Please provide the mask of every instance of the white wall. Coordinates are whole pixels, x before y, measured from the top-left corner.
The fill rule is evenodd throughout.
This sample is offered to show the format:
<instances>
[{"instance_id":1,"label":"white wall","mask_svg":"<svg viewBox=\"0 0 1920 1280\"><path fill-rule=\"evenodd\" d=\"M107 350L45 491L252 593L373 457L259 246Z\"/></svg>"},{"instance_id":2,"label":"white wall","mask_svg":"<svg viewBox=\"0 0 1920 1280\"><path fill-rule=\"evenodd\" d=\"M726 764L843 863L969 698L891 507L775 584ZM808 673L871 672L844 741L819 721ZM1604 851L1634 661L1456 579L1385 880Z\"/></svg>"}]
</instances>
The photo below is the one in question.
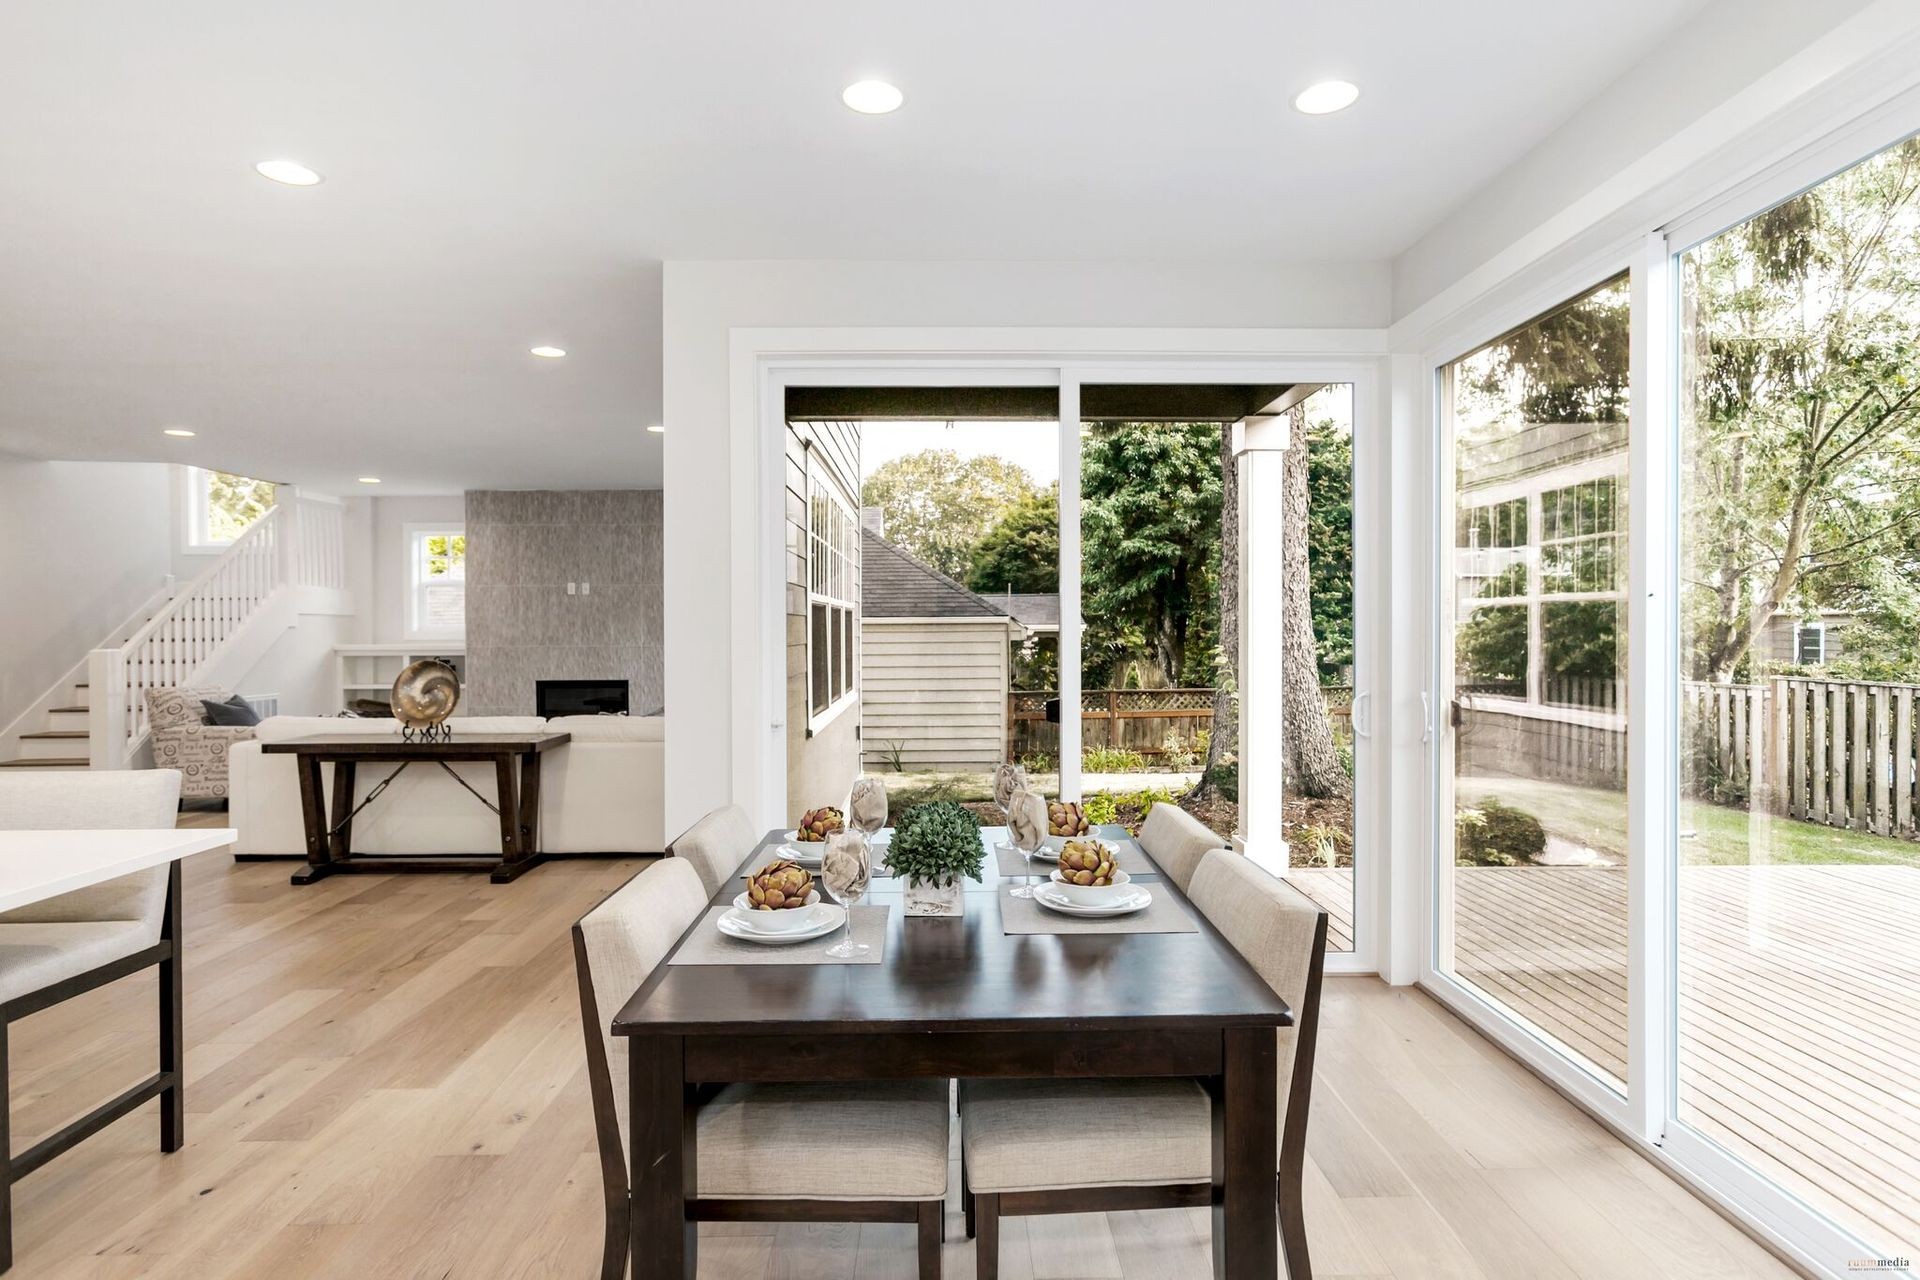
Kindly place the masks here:
<instances>
[{"instance_id":1,"label":"white wall","mask_svg":"<svg viewBox=\"0 0 1920 1280\"><path fill-rule=\"evenodd\" d=\"M1385 264L1279 266L1063 263L780 262L668 262L664 290L666 703L674 749L668 754L668 831L682 830L707 809L736 799L757 804L740 790L733 687L736 676L750 684L760 665L760 640L750 608L758 584L740 580L733 555L736 530L756 522L758 469L750 426L736 450L731 359L731 334L741 328L795 327L928 329L981 326L1028 330L1021 339L1031 345L1036 329L1074 329L1098 347L1100 332L1113 334L1113 348L1129 345L1130 331L1147 329L1272 330L1315 328L1375 331L1388 320L1389 278Z\"/></svg>"},{"instance_id":2,"label":"white wall","mask_svg":"<svg viewBox=\"0 0 1920 1280\"><path fill-rule=\"evenodd\" d=\"M44 462L0 454L0 712L0 726L7 725L160 587L171 568L169 466L153 463Z\"/></svg>"},{"instance_id":3,"label":"white wall","mask_svg":"<svg viewBox=\"0 0 1920 1280\"><path fill-rule=\"evenodd\" d=\"M1901 0L1718 0L1572 116L1543 142L1487 183L1392 263L1392 309L1396 322L1437 301L1477 270L1497 261L1510 273L1559 248L1582 231L1613 217L1630 232L1649 233L1669 214L1648 203L1667 182L1697 182L1708 168L1734 173L1765 157L1766 148L1794 143L1784 130L1767 130L1741 155L1727 144L1767 123L1769 117L1839 81L1858 80L1861 60L1889 47L1920 18L1920 6Z\"/></svg>"},{"instance_id":4,"label":"white wall","mask_svg":"<svg viewBox=\"0 0 1920 1280\"><path fill-rule=\"evenodd\" d=\"M463 527L465 519L465 500L463 495L407 497L379 497L366 500L370 507L370 600L366 606L356 605L370 621L372 643L398 642L405 639L409 590L405 525L441 523Z\"/></svg>"}]
</instances>

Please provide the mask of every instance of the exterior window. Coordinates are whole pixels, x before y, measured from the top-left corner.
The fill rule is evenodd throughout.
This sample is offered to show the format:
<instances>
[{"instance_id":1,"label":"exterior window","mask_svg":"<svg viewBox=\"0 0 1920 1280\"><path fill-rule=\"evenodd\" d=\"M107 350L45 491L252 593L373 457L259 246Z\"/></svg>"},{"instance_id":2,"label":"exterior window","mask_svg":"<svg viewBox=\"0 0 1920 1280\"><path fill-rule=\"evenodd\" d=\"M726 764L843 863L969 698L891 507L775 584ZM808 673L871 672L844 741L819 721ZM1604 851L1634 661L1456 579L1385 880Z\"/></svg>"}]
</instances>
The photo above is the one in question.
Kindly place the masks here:
<instances>
[{"instance_id":1,"label":"exterior window","mask_svg":"<svg viewBox=\"0 0 1920 1280\"><path fill-rule=\"evenodd\" d=\"M275 485L271 482L220 471L189 467L184 469L186 497L186 543L190 550L216 550L231 544L252 524L275 505Z\"/></svg>"},{"instance_id":2,"label":"exterior window","mask_svg":"<svg viewBox=\"0 0 1920 1280\"><path fill-rule=\"evenodd\" d=\"M1822 622L1807 622L1799 625L1796 630L1795 647L1795 662L1801 665L1823 665L1826 660L1826 628Z\"/></svg>"},{"instance_id":3,"label":"exterior window","mask_svg":"<svg viewBox=\"0 0 1920 1280\"><path fill-rule=\"evenodd\" d=\"M465 625L464 595L467 542L463 528L443 526L407 526L410 594L409 611L409 638L464 636Z\"/></svg>"},{"instance_id":4,"label":"exterior window","mask_svg":"<svg viewBox=\"0 0 1920 1280\"><path fill-rule=\"evenodd\" d=\"M854 618L856 609L858 533L851 502L827 476L809 470L808 549L809 725L815 727L852 700L855 690Z\"/></svg>"}]
</instances>

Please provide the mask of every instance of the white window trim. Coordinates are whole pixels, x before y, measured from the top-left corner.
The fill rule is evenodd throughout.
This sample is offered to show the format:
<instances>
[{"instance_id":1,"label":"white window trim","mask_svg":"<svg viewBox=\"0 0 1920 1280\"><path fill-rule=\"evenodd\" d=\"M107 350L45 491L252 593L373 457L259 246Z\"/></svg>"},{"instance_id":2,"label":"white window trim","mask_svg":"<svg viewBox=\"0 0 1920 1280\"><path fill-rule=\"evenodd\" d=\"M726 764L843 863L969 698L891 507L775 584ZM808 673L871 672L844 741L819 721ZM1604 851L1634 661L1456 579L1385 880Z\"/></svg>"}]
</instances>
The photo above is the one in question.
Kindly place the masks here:
<instances>
[{"instance_id":1,"label":"white window trim","mask_svg":"<svg viewBox=\"0 0 1920 1280\"><path fill-rule=\"evenodd\" d=\"M181 553L187 555L217 557L233 544L233 540L214 540L204 536L207 525L206 478L214 469L183 464L178 467L177 493L178 499L177 521Z\"/></svg>"},{"instance_id":2,"label":"white window trim","mask_svg":"<svg viewBox=\"0 0 1920 1280\"><path fill-rule=\"evenodd\" d=\"M859 550L859 511L830 467L816 466L814 445L809 441L805 450L807 491L805 502L807 520L804 565L807 606L805 632L807 637L805 706L807 711L807 732L811 736L831 724L859 699L859 633L861 618L858 596ZM838 504L851 522L855 544L851 552L852 593L847 598L816 591L813 569L813 543L817 536L813 528L813 495L817 483L830 502ZM828 605L830 609L847 609L852 622L847 659L850 668L845 689L823 709L814 711L813 697L814 648L812 614L815 603Z\"/></svg>"},{"instance_id":3,"label":"white window trim","mask_svg":"<svg viewBox=\"0 0 1920 1280\"><path fill-rule=\"evenodd\" d=\"M407 523L403 525L403 547L406 591L404 609L403 640L411 641L465 640L465 629L427 629L420 626L422 578L419 545L421 538L438 534L465 535L464 521ZM463 563L462 583L465 583Z\"/></svg>"}]
</instances>

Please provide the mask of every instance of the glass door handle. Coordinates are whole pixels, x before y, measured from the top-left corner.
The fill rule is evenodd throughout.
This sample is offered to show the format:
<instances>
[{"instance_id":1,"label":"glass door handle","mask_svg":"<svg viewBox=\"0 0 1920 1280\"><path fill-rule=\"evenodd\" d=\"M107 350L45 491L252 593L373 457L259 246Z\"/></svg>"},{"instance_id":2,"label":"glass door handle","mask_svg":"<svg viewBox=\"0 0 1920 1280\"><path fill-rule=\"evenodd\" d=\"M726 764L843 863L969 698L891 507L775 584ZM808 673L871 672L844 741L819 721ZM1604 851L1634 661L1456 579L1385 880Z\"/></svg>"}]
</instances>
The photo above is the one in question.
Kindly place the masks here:
<instances>
[{"instance_id":1,"label":"glass door handle","mask_svg":"<svg viewBox=\"0 0 1920 1280\"><path fill-rule=\"evenodd\" d=\"M1353 730L1356 735L1366 740L1372 737L1370 713L1370 691L1362 691L1355 694L1351 711ZM1369 712L1365 717L1361 714L1363 710Z\"/></svg>"},{"instance_id":2,"label":"glass door handle","mask_svg":"<svg viewBox=\"0 0 1920 1280\"><path fill-rule=\"evenodd\" d=\"M1422 711L1422 743L1431 742L1433 737L1433 719L1430 693L1423 691L1421 695Z\"/></svg>"}]
</instances>

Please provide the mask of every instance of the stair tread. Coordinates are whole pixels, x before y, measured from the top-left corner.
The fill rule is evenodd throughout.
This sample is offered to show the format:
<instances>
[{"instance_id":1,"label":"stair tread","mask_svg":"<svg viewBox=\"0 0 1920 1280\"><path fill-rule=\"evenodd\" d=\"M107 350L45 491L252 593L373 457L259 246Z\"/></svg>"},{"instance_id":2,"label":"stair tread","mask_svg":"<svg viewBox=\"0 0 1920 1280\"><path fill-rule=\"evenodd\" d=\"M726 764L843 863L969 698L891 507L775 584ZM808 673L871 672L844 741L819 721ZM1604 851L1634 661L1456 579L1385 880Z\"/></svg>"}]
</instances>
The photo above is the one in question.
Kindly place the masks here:
<instances>
[{"instance_id":1,"label":"stair tread","mask_svg":"<svg viewBox=\"0 0 1920 1280\"><path fill-rule=\"evenodd\" d=\"M19 736L23 739L78 739L89 737L88 730L44 730L24 733Z\"/></svg>"},{"instance_id":2,"label":"stair tread","mask_svg":"<svg viewBox=\"0 0 1920 1280\"><path fill-rule=\"evenodd\" d=\"M77 705L73 706L63 706L50 708L50 713L54 714L69 713L81 713L89 711L89 707L85 705Z\"/></svg>"},{"instance_id":3,"label":"stair tread","mask_svg":"<svg viewBox=\"0 0 1920 1280\"><path fill-rule=\"evenodd\" d=\"M0 768L21 768L86 767L90 762L85 758L67 758L49 757L47 758L20 758L0 761Z\"/></svg>"}]
</instances>

